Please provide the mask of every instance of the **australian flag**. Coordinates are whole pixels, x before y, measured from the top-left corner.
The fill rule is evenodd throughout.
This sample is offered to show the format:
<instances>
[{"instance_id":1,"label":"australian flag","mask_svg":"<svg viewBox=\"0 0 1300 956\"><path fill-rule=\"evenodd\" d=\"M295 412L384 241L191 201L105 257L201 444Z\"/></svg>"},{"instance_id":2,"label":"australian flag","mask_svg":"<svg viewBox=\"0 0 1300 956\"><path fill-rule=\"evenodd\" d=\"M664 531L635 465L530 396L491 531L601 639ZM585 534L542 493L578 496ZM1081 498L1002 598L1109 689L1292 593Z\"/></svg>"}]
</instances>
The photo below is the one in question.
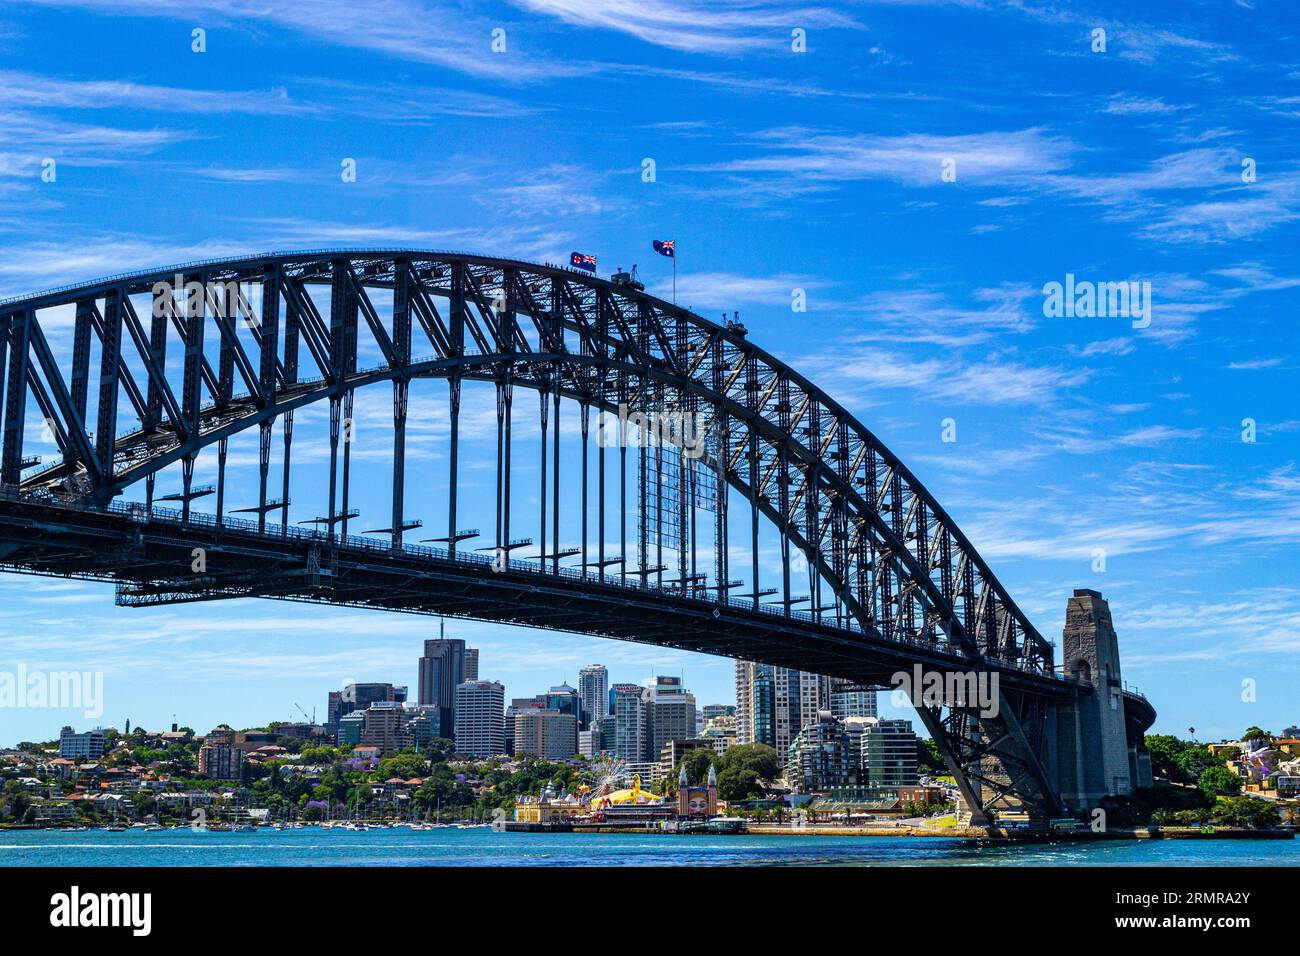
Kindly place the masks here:
<instances>
[{"instance_id":1,"label":"australian flag","mask_svg":"<svg viewBox=\"0 0 1300 956\"><path fill-rule=\"evenodd\" d=\"M675 258L675 240L653 240L652 244L654 251L665 257L671 258Z\"/></svg>"},{"instance_id":2,"label":"australian flag","mask_svg":"<svg viewBox=\"0 0 1300 956\"><path fill-rule=\"evenodd\" d=\"M571 266L588 272L595 273L597 269L597 261L596 256L583 254L575 251L571 253L570 262Z\"/></svg>"}]
</instances>

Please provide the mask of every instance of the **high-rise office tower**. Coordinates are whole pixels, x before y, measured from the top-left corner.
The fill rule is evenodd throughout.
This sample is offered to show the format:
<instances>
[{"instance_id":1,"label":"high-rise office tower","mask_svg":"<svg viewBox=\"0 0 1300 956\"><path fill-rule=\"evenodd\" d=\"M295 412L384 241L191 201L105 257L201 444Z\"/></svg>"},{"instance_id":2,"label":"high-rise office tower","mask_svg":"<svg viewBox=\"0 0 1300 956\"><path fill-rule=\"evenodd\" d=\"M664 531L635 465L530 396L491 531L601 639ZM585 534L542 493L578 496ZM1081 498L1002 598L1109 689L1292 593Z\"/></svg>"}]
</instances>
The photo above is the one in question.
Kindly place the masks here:
<instances>
[{"instance_id":1,"label":"high-rise office tower","mask_svg":"<svg viewBox=\"0 0 1300 956\"><path fill-rule=\"evenodd\" d=\"M614 736L613 753L622 759L635 762L643 761L646 748L646 707L643 698L643 688L637 684L615 684L611 689L614 724Z\"/></svg>"},{"instance_id":2,"label":"high-rise office tower","mask_svg":"<svg viewBox=\"0 0 1300 956\"><path fill-rule=\"evenodd\" d=\"M643 759L650 761L658 760L662 749L669 740L694 738L696 730L696 704L694 695L685 690L680 677L657 676L652 684L643 691L646 708L646 749Z\"/></svg>"},{"instance_id":3,"label":"high-rise office tower","mask_svg":"<svg viewBox=\"0 0 1300 956\"><path fill-rule=\"evenodd\" d=\"M726 716L730 716L734 717L736 713L736 706L724 704L710 704L703 707L701 713L702 720L705 723L717 717Z\"/></svg>"},{"instance_id":4,"label":"high-rise office tower","mask_svg":"<svg viewBox=\"0 0 1300 956\"><path fill-rule=\"evenodd\" d=\"M539 697L545 705L546 709L553 710L573 717L573 738L569 745L568 757L577 753L578 741L577 735L582 719L582 704L578 691L565 683L551 688L546 695Z\"/></svg>"},{"instance_id":5,"label":"high-rise office tower","mask_svg":"<svg viewBox=\"0 0 1300 956\"><path fill-rule=\"evenodd\" d=\"M464 681L466 648L464 640L439 638L424 641L424 655L419 660L418 704L439 707L440 732L443 737L455 740L455 706L456 690Z\"/></svg>"},{"instance_id":6,"label":"high-rise office tower","mask_svg":"<svg viewBox=\"0 0 1300 956\"><path fill-rule=\"evenodd\" d=\"M457 688L455 741L457 752L476 757L485 758L505 754L504 712L504 688L502 684L489 681L465 681Z\"/></svg>"},{"instance_id":7,"label":"high-rise office tower","mask_svg":"<svg viewBox=\"0 0 1300 956\"><path fill-rule=\"evenodd\" d=\"M360 744L377 747L382 753L393 753L403 748L408 742L404 734L407 716L401 704L394 702L376 702L365 711Z\"/></svg>"},{"instance_id":8,"label":"high-rise office tower","mask_svg":"<svg viewBox=\"0 0 1300 956\"><path fill-rule=\"evenodd\" d=\"M519 712L525 711L545 709L545 698L535 697L530 698L515 698L511 700L511 704L505 709L505 724L504 728L505 746L505 753L512 756L515 752L514 741L515 717Z\"/></svg>"},{"instance_id":9,"label":"high-rise office tower","mask_svg":"<svg viewBox=\"0 0 1300 956\"><path fill-rule=\"evenodd\" d=\"M514 743L516 756L528 754L551 760L564 760L575 756L577 744L577 720L575 715L548 708L520 710L515 716Z\"/></svg>"},{"instance_id":10,"label":"high-rise office tower","mask_svg":"<svg viewBox=\"0 0 1300 956\"><path fill-rule=\"evenodd\" d=\"M744 661L736 661L737 711L737 744L762 743L775 748L783 760L792 742L802 728L816 722L819 711L829 709L829 681L826 677L801 671Z\"/></svg>"},{"instance_id":11,"label":"high-rise office tower","mask_svg":"<svg viewBox=\"0 0 1300 956\"><path fill-rule=\"evenodd\" d=\"M594 664L584 667L580 672L579 677L578 692L582 702L583 716L583 729L589 729L593 721L609 712L608 687L608 670L604 665Z\"/></svg>"},{"instance_id":12,"label":"high-rise office tower","mask_svg":"<svg viewBox=\"0 0 1300 956\"><path fill-rule=\"evenodd\" d=\"M463 680L467 682L479 680L479 650L475 648L465 647L464 670L464 676Z\"/></svg>"},{"instance_id":13,"label":"high-rise office tower","mask_svg":"<svg viewBox=\"0 0 1300 956\"><path fill-rule=\"evenodd\" d=\"M842 720L848 717L877 717L877 691L873 688L864 687L843 679L834 678L830 682L830 711L833 716Z\"/></svg>"},{"instance_id":14,"label":"high-rise office tower","mask_svg":"<svg viewBox=\"0 0 1300 956\"><path fill-rule=\"evenodd\" d=\"M396 686L390 683L371 682L346 684L342 691L329 693L327 723L330 734L337 733L340 718L356 711L366 711L374 703L395 703L400 704L406 702L408 694L406 686Z\"/></svg>"}]
</instances>

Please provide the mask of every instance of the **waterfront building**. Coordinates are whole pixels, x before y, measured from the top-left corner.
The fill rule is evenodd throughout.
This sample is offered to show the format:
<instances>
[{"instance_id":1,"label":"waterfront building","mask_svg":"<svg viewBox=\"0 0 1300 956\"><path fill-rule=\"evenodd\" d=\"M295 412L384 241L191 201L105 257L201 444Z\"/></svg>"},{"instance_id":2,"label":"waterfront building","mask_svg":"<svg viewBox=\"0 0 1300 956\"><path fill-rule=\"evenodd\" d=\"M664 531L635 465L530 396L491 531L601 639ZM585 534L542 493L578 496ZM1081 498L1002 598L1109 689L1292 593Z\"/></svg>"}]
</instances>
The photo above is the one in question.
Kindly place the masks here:
<instances>
[{"instance_id":1,"label":"waterfront building","mask_svg":"<svg viewBox=\"0 0 1300 956\"><path fill-rule=\"evenodd\" d=\"M804 727L792 742L788 752L785 774L787 784L794 793L806 793L866 785L861 762L862 751L859 739L865 728L862 718L841 719L828 711L821 711L816 722Z\"/></svg>"},{"instance_id":2,"label":"waterfront building","mask_svg":"<svg viewBox=\"0 0 1300 956\"><path fill-rule=\"evenodd\" d=\"M705 785L701 786L689 784L685 766L681 768L678 780L677 808L679 817L712 818L717 814L717 778L715 766L710 765Z\"/></svg>"},{"instance_id":3,"label":"waterfront building","mask_svg":"<svg viewBox=\"0 0 1300 956\"><path fill-rule=\"evenodd\" d=\"M498 682L476 680L463 682L458 689L456 702L457 722L455 730L456 752L470 756L484 758L505 754L504 686Z\"/></svg>"},{"instance_id":4,"label":"waterfront building","mask_svg":"<svg viewBox=\"0 0 1300 956\"><path fill-rule=\"evenodd\" d=\"M918 781L917 760L917 739L908 720L884 720L874 717L854 717L840 718L824 710L816 722L803 728L788 749L785 773L787 784L797 793L852 790L879 795L885 791L897 792L901 788L915 787Z\"/></svg>"},{"instance_id":5,"label":"waterfront building","mask_svg":"<svg viewBox=\"0 0 1300 956\"><path fill-rule=\"evenodd\" d=\"M522 796L516 800L514 817L517 822L526 823L548 823L552 821L571 821L584 811L580 798L563 790L557 794L553 785L548 783L537 796Z\"/></svg>"},{"instance_id":6,"label":"waterfront building","mask_svg":"<svg viewBox=\"0 0 1300 956\"><path fill-rule=\"evenodd\" d=\"M60 757L67 760L81 758L85 760L98 760L104 755L105 732L102 728L80 733L75 732L71 726L63 726L60 735Z\"/></svg>"},{"instance_id":7,"label":"waterfront building","mask_svg":"<svg viewBox=\"0 0 1300 956\"><path fill-rule=\"evenodd\" d=\"M646 746L646 706L643 696L643 688L636 684L615 684L611 690L614 725L613 753L625 761L640 762L645 760Z\"/></svg>"},{"instance_id":8,"label":"waterfront building","mask_svg":"<svg viewBox=\"0 0 1300 956\"><path fill-rule=\"evenodd\" d=\"M909 720L884 720L877 718L855 718L867 721L861 739L862 754L861 762L870 786L877 788L888 787L893 788L915 786L918 782L917 737Z\"/></svg>"},{"instance_id":9,"label":"waterfront building","mask_svg":"<svg viewBox=\"0 0 1300 956\"><path fill-rule=\"evenodd\" d=\"M552 760L567 760L575 755L577 746L577 719L575 715L551 709L522 709L516 713L514 731L514 751L516 755L530 755Z\"/></svg>"},{"instance_id":10,"label":"waterfront building","mask_svg":"<svg viewBox=\"0 0 1300 956\"><path fill-rule=\"evenodd\" d=\"M579 674L578 692L582 703L583 721L583 729L589 729L594 720L610 712L608 669L602 664L593 664L582 668Z\"/></svg>"},{"instance_id":11,"label":"waterfront building","mask_svg":"<svg viewBox=\"0 0 1300 956\"><path fill-rule=\"evenodd\" d=\"M449 739L454 739L456 690L465 680L465 656L466 648L464 640L439 638L424 641L424 652L419 661L418 688L418 704L427 706L438 707L439 712L440 733Z\"/></svg>"}]
</instances>

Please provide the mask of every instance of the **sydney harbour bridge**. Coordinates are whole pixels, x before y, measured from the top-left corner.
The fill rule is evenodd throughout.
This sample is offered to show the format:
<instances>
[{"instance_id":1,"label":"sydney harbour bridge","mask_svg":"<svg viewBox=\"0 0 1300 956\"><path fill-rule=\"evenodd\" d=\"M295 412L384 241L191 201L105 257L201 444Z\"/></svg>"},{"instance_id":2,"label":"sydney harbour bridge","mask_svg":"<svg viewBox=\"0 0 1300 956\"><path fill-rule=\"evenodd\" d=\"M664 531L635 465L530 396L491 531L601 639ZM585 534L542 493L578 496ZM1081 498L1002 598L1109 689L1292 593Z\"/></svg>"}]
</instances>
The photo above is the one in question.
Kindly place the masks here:
<instances>
[{"instance_id":1,"label":"sydney harbour bridge","mask_svg":"<svg viewBox=\"0 0 1300 956\"><path fill-rule=\"evenodd\" d=\"M1092 654L1063 664L940 504L867 428L807 379L752 343L739 321L716 323L650 295L627 273L607 280L572 269L468 254L396 249L333 249L188 263L0 301L3 442L0 457L0 570L114 582L118 604L139 607L245 596L464 617L596 635L729 656L886 687L899 671L973 676L996 689L993 703L953 698L917 705L976 823L1015 807L1039 819L1085 809L1098 795L1133 786L1141 773L1112 774L1107 749L1134 757L1155 711ZM392 396L391 489L383 515L360 517L353 463L354 396L368 387ZM412 384L445 380L445 451L434 464L406 461ZM463 460L462 397L472 388L495 394L495 455ZM328 408L327 452L294 464L294 415ZM231 441L256 435L256 481L228 481ZM665 422L697 423L697 443L646 440ZM613 443L601 439L601 414L635 420ZM466 483L479 485L495 463L494 488L467 512ZM416 517L436 487L439 514Z\"/></svg>"}]
</instances>

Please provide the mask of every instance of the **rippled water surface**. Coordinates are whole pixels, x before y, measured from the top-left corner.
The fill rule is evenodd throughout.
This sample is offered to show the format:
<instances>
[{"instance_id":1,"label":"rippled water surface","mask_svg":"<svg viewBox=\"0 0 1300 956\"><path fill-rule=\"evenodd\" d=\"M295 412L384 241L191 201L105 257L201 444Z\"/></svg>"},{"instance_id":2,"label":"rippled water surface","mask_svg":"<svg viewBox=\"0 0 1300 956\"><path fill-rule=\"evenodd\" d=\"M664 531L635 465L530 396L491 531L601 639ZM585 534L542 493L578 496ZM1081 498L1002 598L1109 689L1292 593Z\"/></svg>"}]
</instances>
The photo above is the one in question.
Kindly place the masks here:
<instances>
[{"instance_id":1,"label":"rippled water surface","mask_svg":"<svg viewBox=\"0 0 1300 956\"><path fill-rule=\"evenodd\" d=\"M789 836L704 836L498 833L487 828L414 831L405 828L352 831L311 828L278 831L265 828L250 832L154 831L0 831L0 866L419 866L423 865L496 866L564 865L569 866L947 865L1174 866L1300 865L1300 841L1212 840L1120 841L1091 844L1024 845L984 844L959 839Z\"/></svg>"}]
</instances>

